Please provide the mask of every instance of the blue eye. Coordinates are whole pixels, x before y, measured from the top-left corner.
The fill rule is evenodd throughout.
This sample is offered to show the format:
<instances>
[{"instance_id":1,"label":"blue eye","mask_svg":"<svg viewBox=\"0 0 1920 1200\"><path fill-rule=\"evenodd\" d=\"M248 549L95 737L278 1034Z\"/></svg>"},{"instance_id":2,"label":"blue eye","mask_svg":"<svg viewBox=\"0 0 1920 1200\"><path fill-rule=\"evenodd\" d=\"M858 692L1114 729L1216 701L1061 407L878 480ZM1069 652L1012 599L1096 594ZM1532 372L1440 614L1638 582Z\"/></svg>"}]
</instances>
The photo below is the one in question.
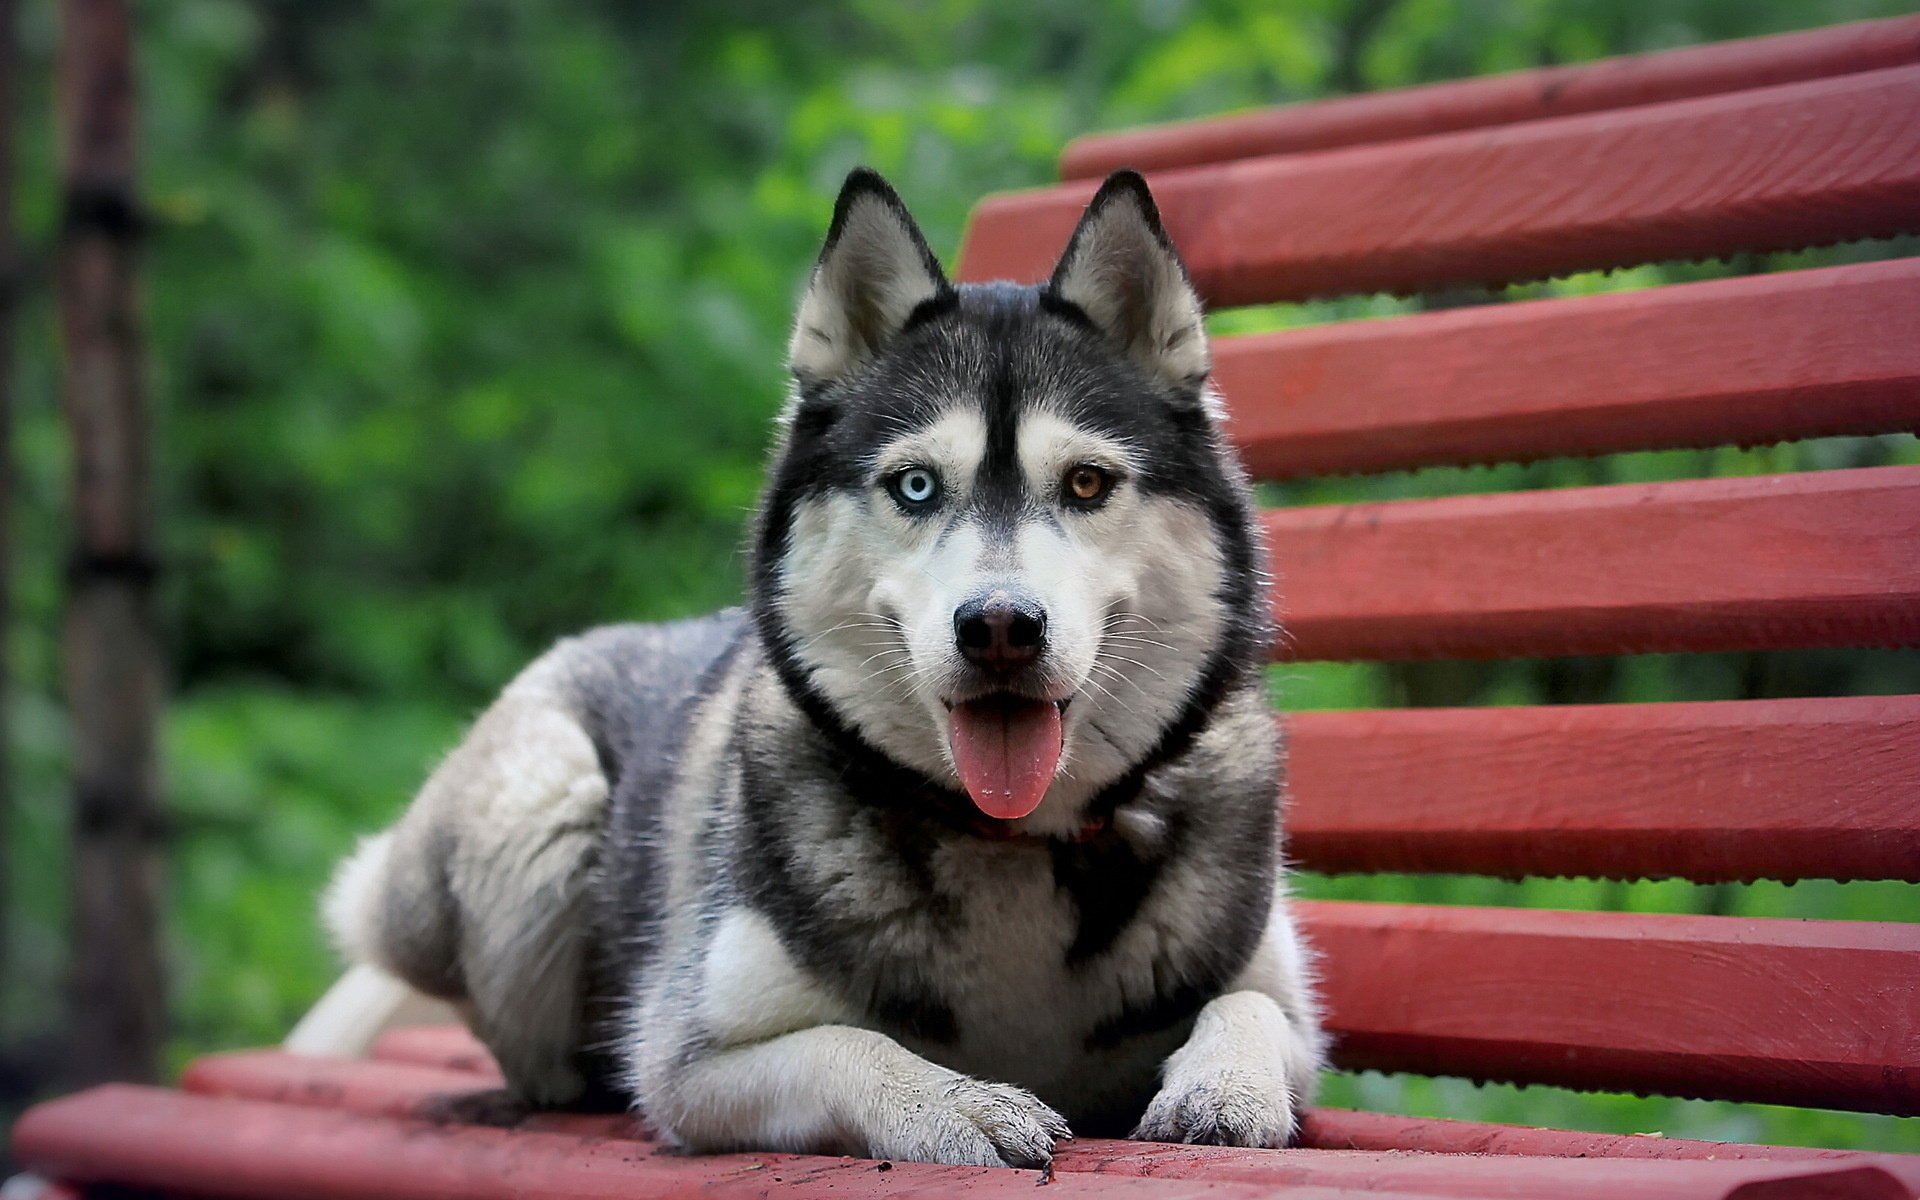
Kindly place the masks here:
<instances>
[{"instance_id":1,"label":"blue eye","mask_svg":"<svg viewBox=\"0 0 1920 1200\"><path fill-rule=\"evenodd\" d=\"M922 467L910 467L896 473L889 481L888 487L897 502L909 510L923 509L930 506L938 500L941 491L939 478L932 470Z\"/></svg>"}]
</instances>

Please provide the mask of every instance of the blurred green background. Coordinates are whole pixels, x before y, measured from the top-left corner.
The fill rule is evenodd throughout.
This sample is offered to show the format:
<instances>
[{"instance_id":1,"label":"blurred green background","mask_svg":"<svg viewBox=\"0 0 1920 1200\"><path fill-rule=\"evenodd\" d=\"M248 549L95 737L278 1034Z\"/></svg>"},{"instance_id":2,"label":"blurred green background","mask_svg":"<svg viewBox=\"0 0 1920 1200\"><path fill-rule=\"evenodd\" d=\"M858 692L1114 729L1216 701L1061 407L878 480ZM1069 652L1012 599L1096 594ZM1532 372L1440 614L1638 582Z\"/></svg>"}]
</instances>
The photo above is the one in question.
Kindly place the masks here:
<instances>
[{"instance_id":1,"label":"blurred green background","mask_svg":"<svg viewBox=\"0 0 1920 1200\"><path fill-rule=\"evenodd\" d=\"M687 615L738 598L741 539L777 402L788 311L844 171L864 161L890 175L949 260L970 207L985 191L1047 182L1065 140L1087 130L1901 13L1900 0L890 0L835 5L393 0L152 0L138 5L145 196L154 221L145 264L149 353L160 424L172 701L164 743L171 841L172 1057L277 1040L337 970L313 920L315 892L353 836L388 821L476 707L554 636L607 620ZM16 780L4 845L13 862L0 1007L1 1109L42 1087L62 1018L67 764L57 658L67 456L57 409L57 346L45 287L33 289L18 332L16 606L7 643ZM1603 701L1920 691L1920 655L1828 653L1275 668L1276 697L1290 707ZM1920 1150L1918 1121L1368 1075L1333 1080L1327 1100L1393 1110L1630 1132ZM1307 895L1878 919L1920 919L1914 889L1890 885L1724 886L1361 877L1304 880ZM1920 460L1913 438L1878 438L1330 481L1267 490L1281 504ZM1239 330L1916 252L1884 243L1564 280L1503 293L1353 300L1219 314L1218 328ZM52 5L30 0L23 10L21 220L26 246L44 256L56 224L49 112Z\"/></svg>"}]
</instances>

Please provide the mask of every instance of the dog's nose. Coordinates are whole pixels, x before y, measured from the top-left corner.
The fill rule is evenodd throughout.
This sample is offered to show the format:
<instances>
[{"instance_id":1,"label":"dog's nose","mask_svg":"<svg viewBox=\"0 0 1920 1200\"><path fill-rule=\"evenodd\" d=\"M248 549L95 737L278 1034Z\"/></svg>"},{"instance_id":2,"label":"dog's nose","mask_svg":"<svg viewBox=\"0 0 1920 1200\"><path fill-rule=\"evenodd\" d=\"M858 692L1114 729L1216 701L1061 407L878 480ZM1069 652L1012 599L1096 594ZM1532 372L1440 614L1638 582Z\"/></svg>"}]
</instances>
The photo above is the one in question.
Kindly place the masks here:
<instances>
[{"instance_id":1,"label":"dog's nose","mask_svg":"<svg viewBox=\"0 0 1920 1200\"><path fill-rule=\"evenodd\" d=\"M975 665L1003 670L1024 666L1036 659L1044 648L1046 637L1045 611L1037 603L1001 590L964 602L954 613L955 638L960 651Z\"/></svg>"}]
</instances>

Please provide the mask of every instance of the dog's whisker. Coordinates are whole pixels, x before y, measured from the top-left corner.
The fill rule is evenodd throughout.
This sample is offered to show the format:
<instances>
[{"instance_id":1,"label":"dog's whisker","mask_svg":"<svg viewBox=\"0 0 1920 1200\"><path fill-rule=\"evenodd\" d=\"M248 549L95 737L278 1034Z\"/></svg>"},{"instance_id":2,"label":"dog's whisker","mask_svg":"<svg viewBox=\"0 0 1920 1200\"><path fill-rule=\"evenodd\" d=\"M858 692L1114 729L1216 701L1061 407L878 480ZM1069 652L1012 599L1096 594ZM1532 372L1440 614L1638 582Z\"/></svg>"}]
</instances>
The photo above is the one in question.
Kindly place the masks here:
<instances>
[{"instance_id":1,"label":"dog's whisker","mask_svg":"<svg viewBox=\"0 0 1920 1200\"><path fill-rule=\"evenodd\" d=\"M1164 680L1164 675L1158 670L1149 664L1128 656L1108 651L1101 651L1104 656L1136 666Z\"/></svg>"}]
</instances>

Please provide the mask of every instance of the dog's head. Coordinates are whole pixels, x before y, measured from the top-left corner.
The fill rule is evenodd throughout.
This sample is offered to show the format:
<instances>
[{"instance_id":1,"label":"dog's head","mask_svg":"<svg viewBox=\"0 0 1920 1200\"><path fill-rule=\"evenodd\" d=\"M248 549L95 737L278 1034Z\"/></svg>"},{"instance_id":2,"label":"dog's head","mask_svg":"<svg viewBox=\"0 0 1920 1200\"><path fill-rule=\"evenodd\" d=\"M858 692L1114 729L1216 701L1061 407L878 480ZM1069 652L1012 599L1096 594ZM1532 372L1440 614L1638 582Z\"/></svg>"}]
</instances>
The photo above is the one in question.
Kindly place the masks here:
<instances>
[{"instance_id":1,"label":"dog's head","mask_svg":"<svg viewBox=\"0 0 1920 1200\"><path fill-rule=\"evenodd\" d=\"M1220 432L1201 306L1141 177L1128 171L1111 176L1093 199L1045 285L950 285L901 200L877 174L850 175L799 308L789 354L796 385L755 535L754 619L789 691L829 730L937 781L961 786L985 815L1066 828L1100 790L1185 746L1219 698L1262 662L1268 636L1260 551L1245 481Z\"/></svg>"}]
</instances>

